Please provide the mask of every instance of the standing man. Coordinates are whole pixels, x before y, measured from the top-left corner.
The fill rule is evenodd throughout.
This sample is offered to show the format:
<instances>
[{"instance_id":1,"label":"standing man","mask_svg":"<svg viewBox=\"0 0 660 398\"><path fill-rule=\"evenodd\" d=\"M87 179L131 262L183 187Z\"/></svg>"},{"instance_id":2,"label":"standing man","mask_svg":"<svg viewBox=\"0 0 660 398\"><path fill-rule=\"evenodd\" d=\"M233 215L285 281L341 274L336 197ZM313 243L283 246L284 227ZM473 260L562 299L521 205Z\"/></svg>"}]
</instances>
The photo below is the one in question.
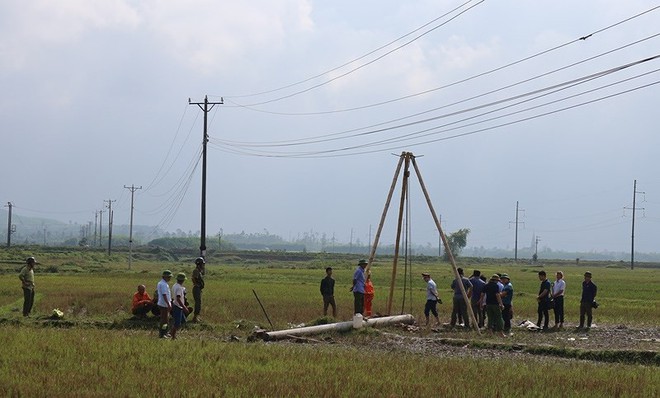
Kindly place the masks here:
<instances>
[{"instance_id":1,"label":"standing man","mask_svg":"<svg viewBox=\"0 0 660 398\"><path fill-rule=\"evenodd\" d=\"M502 316L504 325L502 330L506 333L509 333L511 329L511 320L513 316L512 302L513 294L513 287L510 281L509 275L505 273L501 275L500 280L503 285L503 289L501 293L502 301L504 307L502 310Z\"/></svg>"},{"instance_id":2,"label":"standing man","mask_svg":"<svg viewBox=\"0 0 660 398\"><path fill-rule=\"evenodd\" d=\"M157 292L158 300L157 304L159 308L160 312L159 337L162 338L171 337L167 334L168 330L168 322L170 313L172 309L172 300L170 288L168 283L172 276L172 272L166 269L162 274L162 278L157 285Z\"/></svg>"},{"instance_id":3,"label":"standing man","mask_svg":"<svg viewBox=\"0 0 660 398\"><path fill-rule=\"evenodd\" d=\"M542 270L538 272L538 277L541 282L540 285L539 294L537 295L538 309L538 318L537 325L540 329L542 320L543 320L543 324L542 331L548 331L549 315L549 309L551 285L547 278L546 272Z\"/></svg>"},{"instance_id":4,"label":"standing man","mask_svg":"<svg viewBox=\"0 0 660 398\"><path fill-rule=\"evenodd\" d=\"M564 297L566 284L563 278L563 272L559 270L556 274L556 281L552 287L552 295L554 303L554 312L555 320L554 329L563 329L564 317Z\"/></svg>"},{"instance_id":5,"label":"standing man","mask_svg":"<svg viewBox=\"0 0 660 398\"><path fill-rule=\"evenodd\" d=\"M426 321L425 327L429 325L429 314L432 313L436 320L436 325L437 327L440 323L437 310L437 303L441 301L438 294L437 289L436 283L431 279L430 273L422 273L422 277L427 284L426 295L427 300L425 306L424 312Z\"/></svg>"},{"instance_id":6,"label":"standing man","mask_svg":"<svg viewBox=\"0 0 660 398\"><path fill-rule=\"evenodd\" d=\"M579 330L584 328L585 314L587 319L587 324L586 331L590 330L592 322L592 316L593 304L595 300L597 292L597 287L592 281L592 276L591 272L587 271L584 275L584 280L582 284L582 292L580 308L580 323L577 329Z\"/></svg>"},{"instance_id":7,"label":"standing man","mask_svg":"<svg viewBox=\"0 0 660 398\"><path fill-rule=\"evenodd\" d=\"M332 277L333 268L327 266L326 270L326 277L321 280L320 288L320 292L323 298L323 315L327 317L328 306L332 306L332 314L333 318L336 318L336 305L334 297L334 291L335 281Z\"/></svg>"},{"instance_id":8,"label":"standing man","mask_svg":"<svg viewBox=\"0 0 660 398\"><path fill-rule=\"evenodd\" d=\"M488 322L488 328L492 333L498 331L502 337L506 337L503 331L503 326L502 309L504 308L498 283L500 279L498 275L494 274L481 292L481 301L485 302Z\"/></svg>"},{"instance_id":9,"label":"standing man","mask_svg":"<svg viewBox=\"0 0 660 398\"><path fill-rule=\"evenodd\" d=\"M202 291L204 287L205 263L205 259L202 257L198 257L195 261L196 266L192 273L193 290L194 308L193 317L192 322L197 322L201 321L199 314L201 310L202 300Z\"/></svg>"},{"instance_id":10,"label":"standing man","mask_svg":"<svg viewBox=\"0 0 660 398\"><path fill-rule=\"evenodd\" d=\"M477 319L479 328L484 328L484 312L480 303L481 293L486 283L480 279L481 274L479 270L474 270L470 280L472 284L472 292L470 300L470 304L472 308L474 314Z\"/></svg>"},{"instance_id":11,"label":"standing man","mask_svg":"<svg viewBox=\"0 0 660 398\"><path fill-rule=\"evenodd\" d=\"M23 317L28 317L32 309L34 302L35 291L34 274L34 268L36 261L34 257L28 257L26 260L26 264L21 270L19 274L19 278L22 283L22 289L24 294L23 313Z\"/></svg>"},{"instance_id":12,"label":"standing man","mask_svg":"<svg viewBox=\"0 0 660 398\"><path fill-rule=\"evenodd\" d=\"M173 323L171 329L171 338L176 340L176 333L181 326L189 312L188 308L185 304L185 289L182 285L186 279L185 273L177 273L176 281L177 280L173 287L173 302L172 311Z\"/></svg>"},{"instance_id":13,"label":"standing man","mask_svg":"<svg viewBox=\"0 0 660 398\"><path fill-rule=\"evenodd\" d=\"M364 308L365 279L364 270L368 264L366 260L359 260L358 265L354 273L353 278L353 283L350 291L352 291L354 296L354 314L363 314Z\"/></svg>"},{"instance_id":14,"label":"standing man","mask_svg":"<svg viewBox=\"0 0 660 398\"><path fill-rule=\"evenodd\" d=\"M464 326L467 330L470 328L469 319L467 311L467 304L461 291L459 283L463 285L468 297L472 296L471 295L472 284L469 279L464 276L464 272L462 268L458 268L457 270L460 280L456 279L452 281L451 287L454 291L453 300L453 306L450 325L451 327L455 327L457 318L462 318L464 322Z\"/></svg>"}]
</instances>

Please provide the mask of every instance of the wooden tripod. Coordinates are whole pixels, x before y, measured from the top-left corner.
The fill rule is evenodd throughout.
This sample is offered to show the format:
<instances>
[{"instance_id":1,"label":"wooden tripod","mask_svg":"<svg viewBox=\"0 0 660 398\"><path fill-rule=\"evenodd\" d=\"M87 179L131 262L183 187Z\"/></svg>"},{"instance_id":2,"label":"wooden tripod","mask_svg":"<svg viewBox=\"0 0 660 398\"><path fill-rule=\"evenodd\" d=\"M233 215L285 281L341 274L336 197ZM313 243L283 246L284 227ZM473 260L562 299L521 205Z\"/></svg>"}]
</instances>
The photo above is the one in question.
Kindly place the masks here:
<instances>
[{"instance_id":1,"label":"wooden tripod","mask_svg":"<svg viewBox=\"0 0 660 398\"><path fill-rule=\"evenodd\" d=\"M410 175L410 163L413 166L430 211L439 233L458 285L466 302L468 312L472 325L475 330L479 331L479 327L471 307L470 300L464 287L457 269L454 257L448 244L447 240L432 204L414 156L411 152L402 152L398 163L375 236L368 261L367 270L369 270L373 262L380 237L402 165L404 166L404 171L402 179L402 185L397 228L391 283L387 303L387 314L391 315L392 305L399 253L403 219L404 208L407 195L408 185L408 179Z\"/></svg>"}]
</instances>

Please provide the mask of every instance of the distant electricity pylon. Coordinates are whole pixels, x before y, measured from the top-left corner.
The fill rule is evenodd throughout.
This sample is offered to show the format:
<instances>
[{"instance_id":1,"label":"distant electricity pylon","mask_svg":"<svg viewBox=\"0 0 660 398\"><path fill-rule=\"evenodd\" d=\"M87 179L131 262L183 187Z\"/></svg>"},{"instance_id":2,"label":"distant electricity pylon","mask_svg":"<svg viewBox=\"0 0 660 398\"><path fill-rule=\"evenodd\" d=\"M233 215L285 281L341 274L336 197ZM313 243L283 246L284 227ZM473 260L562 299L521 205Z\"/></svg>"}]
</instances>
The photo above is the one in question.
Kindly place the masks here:
<instances>
[{"instance_id":1,"label":"distant electricity pylon","mask_svg":"<svg viewBox=\"0 0 660 398\"><path fill-rule=\"evenodd\" d=\"M110 200L104 200L104 203L108 202L108 206L107 204L108 210L108 254L110 257L111 253L111 247L112 233L113 219L112 202L114 202L117 200L113 200L109 199Z\"/></svg>"},{"instance_id":2,"label":"distant electricity pylon","mask_svg":"<svg viewBox=\"0 0 660 398\"><path fill-rule=\"evenodd\" d=\"M139 189L142 189L142 186L136 188L134 185L128 186L124 185L124 188L131 190L131 204L130 215L129 238L129 254L128 269L131 270L132 258L132 244L133 242L132 237L133 223L134 201L134 192Z\"/></svg>"},{"instance_id":3,"label":"distant electricity pylon","mask_svg":"<svg viewBox=\"0 0 660 398\"><path fill-rule=\"evenodd\" d=\"M515 222L511 221L510 220L509 224L515 224L515 236L514 257L514 261L518 262L517 261L518 257L518 225L520 224L524 224L524 222L519 222L519 213L526 211L523 209L519 209L519 203L520 202L516 201L516 209Z\"/></svg>"},{"instance_id":4,"label":"distant electricity pylon","mask_svg":"<svg viewBox=\"0 0 660 398\"><path fill-rule=\"evenodd\" d=\"M631 245L631 270L635 269L634 268L634 249L635 227L635 212L637 209L644 210L644 208L636 208L636 194L638 193L645 194L645 192L637 191L636 186L636 180L634 180L633 192L633 196L632 207L624 207L624 209L632 210L632 222Z\"/></svg>"}]
</instances>

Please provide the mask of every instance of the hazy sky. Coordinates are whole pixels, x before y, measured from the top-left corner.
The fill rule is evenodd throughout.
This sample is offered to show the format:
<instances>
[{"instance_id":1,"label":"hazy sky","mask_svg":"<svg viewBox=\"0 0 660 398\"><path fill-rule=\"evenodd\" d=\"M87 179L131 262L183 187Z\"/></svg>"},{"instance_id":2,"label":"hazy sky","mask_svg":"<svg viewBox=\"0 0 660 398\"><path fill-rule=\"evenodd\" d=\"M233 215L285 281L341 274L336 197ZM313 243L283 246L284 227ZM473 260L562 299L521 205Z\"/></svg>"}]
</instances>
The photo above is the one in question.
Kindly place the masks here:
<instances>
[{"instance_id":1,"label":"hazy sky","mask_svg":"<svg viewBox=\"0 0 660 398\"><path fill-rule=\"evenodd\" d=\"M7 0L0 2L0 171L0 203L13 202L15 214L86 223L111 198L117 224L129 224L130 193L123 185L143 186L135 195L135 223L195 232L200 226L202 111L187 100L225 102L209 111L207 234L267 231L290 239L310 230L344 241L366 241L375 233L401 151L413 152L446 233L470 227L468 246L513 248L516 200L520 203L519 247L530 245L534 234L541 237L540 249L630 251L632 188L637 179L637 211L636 250L644 252L660 252L660 136L659 131L660 59L641 61L660 54L660 13L657 2L640 0L530 1L342 1L258 0L253 1ZM437 233L415 178L410 189L411 243L436 245ZM399 193L397 188L382 240L393 242Z\"/></svg>"}]
</instances>

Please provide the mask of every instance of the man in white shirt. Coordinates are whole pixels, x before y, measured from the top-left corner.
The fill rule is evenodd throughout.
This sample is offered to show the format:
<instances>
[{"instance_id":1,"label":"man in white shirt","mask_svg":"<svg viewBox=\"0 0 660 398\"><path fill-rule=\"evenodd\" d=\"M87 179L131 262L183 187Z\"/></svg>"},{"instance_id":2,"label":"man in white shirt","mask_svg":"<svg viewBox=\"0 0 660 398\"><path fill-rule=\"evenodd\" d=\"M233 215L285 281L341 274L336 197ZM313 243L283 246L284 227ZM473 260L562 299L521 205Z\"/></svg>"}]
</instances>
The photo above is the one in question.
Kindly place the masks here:
<instances>
[{"instance_id":1,"label":"man in white shirt","mask_svg":"<svg viewBox=\"0 0 660 398\"><path fill-rule=\"evenodd\" d=\"M159 338L166 338L170 337L167 332L168 330L168 323L169 317L172 307L171 300L172 300L170 288L168 283L172 276L172 272L166 269L162 274L162 278L157 285L158 306L160 311Z\"/></svg>"},{"instance_id":2,"label":"man in white shirt","mask_svg":"<svg viewBox=\"0 0 660 398\"><path fill-rule=\"evenodd\" d=\"M427 290L426 299L427 299L425 307L424 312L426 318L426 322L425 326L428 326L429 322L429 314L432 313L436 320L436 326L440 324L437 309L437 303L441 301L438 294L437 289L436 283L431 279L430 273L422 273L422 277L427 284Z\"/></svg>"},{"instance_id":3,"label":"man in white shirt","mask_svg":"<svg viewBox=\"0 0 660 398\"><path fill-rule=\"evenodd\" d=\"M173 301L172 312L173 322L170 334L172 339L176 339L176 333L185 319L189 312L184 300L185 290L183 284L186 279L185 273L177 273L177 282L173 286L172 291Z\"/></svg>"},{"instance_id":4,"label":"man in white shirt","mask_svg":"<svg viewBox=\"0 0 660 398\"><path fill-rule=\"evenodd\" d=\"M565 292L566 284L563 278L563 272L559 270L556 274L556 280L552 287L552 295L554 302L554 312L555 320L554 329L562 329L564 321L564 296Z\"/></svg>"}]
</instances>

